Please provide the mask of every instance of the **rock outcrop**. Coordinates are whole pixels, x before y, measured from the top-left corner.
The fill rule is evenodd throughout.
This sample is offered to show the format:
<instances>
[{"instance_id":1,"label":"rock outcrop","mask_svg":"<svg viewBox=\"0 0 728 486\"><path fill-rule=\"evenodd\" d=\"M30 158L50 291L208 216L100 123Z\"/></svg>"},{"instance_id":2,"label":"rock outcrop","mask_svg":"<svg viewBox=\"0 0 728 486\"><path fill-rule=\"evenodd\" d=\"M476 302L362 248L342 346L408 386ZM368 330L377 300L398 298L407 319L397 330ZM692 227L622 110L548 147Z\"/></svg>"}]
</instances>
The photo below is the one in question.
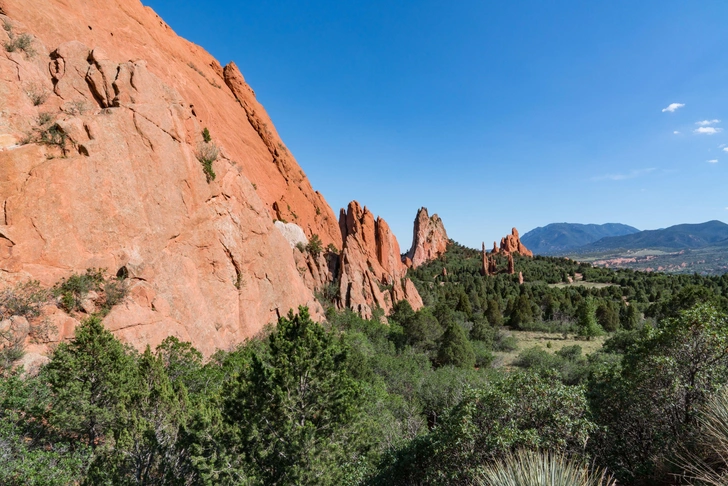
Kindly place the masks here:
<instances>
[{"instance_id":1,"label":"rock outcrop","mask_svg":"<svg viewBox=\"0 0 728 486\"><path fill-rule=\"evenodd\" d=\"M428 261L433 260L445 253L449 240L443 222L436 213L430 218L427 208L422 207L418 212L415 219L414 224L412 247L405 256L402 261L409 267L415 268Z\"/></svg>"},{"instance_id":2,"label":"rock outcrop","mask_svg":"<svg viewBox=\"0 0 728 486\"><path fill-rule=\"evenodd\" d=\"M497 262L495 256L486 254L485 244L483 242L482 247L482 260L480 272L481 275L484 276L496 275L498 273Z\"/></svg>"},{"instance_id":3,"label":"rock outcrop","mask_svg":"<svg viewBox=\"0 0 728 486\"><path fill-rule=\"evenodd\" d=\"M494 241L494 247L492 253L496 254L500 253L511 254L517 253L523 256L533 257L533 253L525 247L520 240L518 230L514 227L511 234L501 239L500 246L499 248Z\"/></svg>"},{"instance_id":4,"label":"rock outcrop","mask_svg":"<svg viewBox=\"0 0 728 486\"><path fill-rule=\"evenodd\" d=\"M341 226L323 196L313 189L234 62L224 67L200 47L178 37L162 19L137 0L0 0L0 45L10 41L10 35L27 34L32 40L30 50L0 53L0 288L33 279L48 287L74 273L97 267L128 276L129 298L106 316L105 325L122 339L138 347L154 346L170 334L190 342L206 355L256 334L263 326L302 304L310 307L313 317L321 318L324 311L313 295L338 281L341 307L352 307L368 317L377 306L389 311L392 303L405 298L417 309L423 302L406 273L397 241L385 222L352 202ZM425 212L414 228L421 244L412 247L419 263L442 253L448 240L440 219ZM58 331L56 340L70 337L79 320L50 305L44 317ZM324 251L300 250L317 236ZM28 350L39 357L45 349L40 345ZM200 161L214 153L208 168Z\"/></svg>"},{"instance_id":5,"label":"rock outcrop","mask_svg":"<svg viewBox=\"0 0 728 486\"><path fill-rule=\"evenodd\" d=\"M394 303L400 300L408 300L415 311L423 306L422 301L413 283L405 277L407 269L400 257L400 248L396 238L385 221L380 218L375 219L373 214L366 207L362 208L357 201L352 201L348 206L347 210L341 209L339 222L343 239L339 271L339 298L341 307L353 309L365 317L371 317L374 309L378 307L389 313Z\"/></svg>"}]
</instances>

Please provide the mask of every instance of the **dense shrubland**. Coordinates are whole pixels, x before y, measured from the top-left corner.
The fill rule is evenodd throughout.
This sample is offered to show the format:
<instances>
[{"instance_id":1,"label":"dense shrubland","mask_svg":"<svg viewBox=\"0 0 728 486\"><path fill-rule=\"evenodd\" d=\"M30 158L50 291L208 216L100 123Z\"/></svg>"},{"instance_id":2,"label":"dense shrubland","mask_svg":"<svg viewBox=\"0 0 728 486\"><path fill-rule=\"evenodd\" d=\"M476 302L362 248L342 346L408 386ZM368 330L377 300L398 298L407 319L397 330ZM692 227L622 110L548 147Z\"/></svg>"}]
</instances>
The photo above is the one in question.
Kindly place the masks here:
<instances>
[{"instance_id":1,"label":"dense shrubland","mask_svg":"<svg viewBox=\"0 0 728 486\"><path fill-rule=\"evenodd\" d=\"M169 337L159 347L139 352L121 344L102 324L101 314L90 315L78 329L73 340L59 344L36 376L26 376L21 369L5 367L0 382L0 484L321 484L389 484L529 484L525 475L547 468L559 472L560 484L607 484L612 474L622 484L676 484L682 475L721 478L728 467L725 385L728 381L728 277L670 276L591 268L568 260L550 258L516 259L516 269L525 275L523 286L514 275L479 276L480 254L454 244L442 258L410 272L428 306L415 312L405 301L396 304L385 325L378 314L368 321L349 311L328 310L325 323L313 323L304 307L284 318L252 340L206 359L188 344ZM497 353L515 346L503 327L583 335L584 342L596 332L609 334L602 350L585 356L580 345L567 346L556 352L541 348L523 349L512 369L498 367ZM91 272L85 279L61 282L54 292L61 304L73 309L81 300L74 292L88 292L104 284ZM611 286L553 286L576 276Z\"/></svg>"}]
</instances>

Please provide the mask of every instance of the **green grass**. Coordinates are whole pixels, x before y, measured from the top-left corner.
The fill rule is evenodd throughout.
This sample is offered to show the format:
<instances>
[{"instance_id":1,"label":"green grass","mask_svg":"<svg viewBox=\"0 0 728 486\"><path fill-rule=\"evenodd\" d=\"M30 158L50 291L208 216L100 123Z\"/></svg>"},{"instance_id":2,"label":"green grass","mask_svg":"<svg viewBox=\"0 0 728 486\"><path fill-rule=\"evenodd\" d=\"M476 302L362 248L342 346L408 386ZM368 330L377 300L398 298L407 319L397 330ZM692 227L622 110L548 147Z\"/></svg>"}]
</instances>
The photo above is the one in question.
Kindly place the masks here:
<instances>
[{"instance_id":1,"label":"green grass","mask_svg":"<svg viewBox=\"0 0 728 486\"><path fill-rule=\"evenodd\" d=\"M501 362L502 366L508 367L512 366L519 354L524 350L536 346L540 347L552 354L567 346L580 345L585 356L601 349L608 336L597 337L589 341L578 337L574 334L568 334L564 339L564 335L559 333L536 332L530 331L509 331L512 336L515 337L518 344L518 349L508 352L495 352L496 359Z\"/></svg>"}]
</instances>

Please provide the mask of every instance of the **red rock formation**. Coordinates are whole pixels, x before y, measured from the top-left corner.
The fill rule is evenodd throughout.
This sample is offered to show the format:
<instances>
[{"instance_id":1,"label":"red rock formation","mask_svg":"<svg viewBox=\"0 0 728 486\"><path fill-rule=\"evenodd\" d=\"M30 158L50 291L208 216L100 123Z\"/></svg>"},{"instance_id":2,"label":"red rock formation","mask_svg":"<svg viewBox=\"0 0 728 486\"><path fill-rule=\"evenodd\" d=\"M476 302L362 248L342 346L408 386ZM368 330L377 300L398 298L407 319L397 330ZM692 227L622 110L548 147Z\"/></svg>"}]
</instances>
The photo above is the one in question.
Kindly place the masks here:
<instances>
[{"instance_id":1,"label":"red rock formation","mask_svg":"<svg viewBox=\"0 0 728 486\"><path fill-rule=\"evenodd\" d=\"M501 239L500 247L500 251L508 254L517 253L523 256L533 257L533 253L529 250L521 243L517 229L514 227L512 230L512 234ZM494 242L494 253L498 253L496 250Z\"/></svg>"},{"instance_id":2,"label":"red rock formation","mask_svg":"<svg viewBox=\"0 0 728 486\"><path fill-rule=\"evenodd\" d=\"M513 255L512 253L508 253L508 271L507 269L508 274L512 274L511 275L515 273L515 269Z\"/></svg>"},{"instance_id":3,"label":"red rock formation","mask_svg":"<svg viewBox=\"0 0 728 486\"><path fill-rule=\"evenodd\" d=\"M150 9L136 0L63 0L0 0L0 18L10 23L15 34L32 34L35 56L0 51L0 90L3 109L0 115L0 195L4 210L0 226L0 286L33 278L47 285L90 267L103 267L114 273L123 266L130 276L131 298L108 315L104 324L121 338L137 346L155 345L170 334L191 342L206 354L240 341L298 305L309 305L314 315L322 315L311 290L332 279L326 263L301 263L272 221L280 218L299 225L309 237L317 233L324 245L341 246L341 233L332 210L310 183L276 133L272 123L234 63L224 68L200 47L180 38ZM208 128L220 154L212 165L217 177L208 183L196 156L202 142L202 128ZM55 123L59 144L21 143L24 139L35 138ZM73 331L65 317L57 318L63 337ZM40 127L37 121L41 113L49 113L51 121ZM0 28L0 43L8 41L8 33ZM46 98L36 106L33 92Z\"/></svg>"},{"instance_id":4,"label":"red rock formation","mask_svg":"<svg viewBox=\"0 0 728 486\"><path fill-rule=\"evenodd\" d=\"M521 271L520 270L518 276L519 280L519 284L521 285L525 282L524 281L523 275Z\"/></svg>"},{"instance_id":5,"label":"red rock formation","mask_svg":"<svg viewBox=\"0 0 728 486\"><path fill-rule=\"evenodd\" d=\"M489 267L489 272L492 276L498 273L497 264L495 257L490 257L488 263Z\"/></svg>"},{"instance_id":6,"label":"red rock formation","mask_svg":"<svg viewBox=\"0 0 728 486\"><path fill-rule=\"evenodd\" d=\"M388 315L394 303L400 300L408 300L415 310L421 308L423 304L418 292L410 280L405 277L407 268L400 259L400 249L396 238L385 221L380 218L375 219L371 212L366 207L362 209L358 202L352 201L346 210L342 209L340 213L340 226L344 240L339 269L340 307L353 309L365 317L371 317L374 308L381 307Z\"/></svg>"},{"instance_id":7,"label":"red rock formation","mask_svg":"<svg viewBox=\"0 0 728 486\"><path fill-rule=\"evenodd\" d=\"M129 276L130 298L107 316L104 324L122 339L138 347L157 344L170 334L191 342L206 355L256 334L261 327L300 305L309 305L315 318L323 313L312 294L339 276L342 287L342 304L368 314L378 305L388 311L392 302L406 298L417 309L423 304L401 261L398 243L385 222L354 206L340 223L319 191L314 191L235 64L223 67L203 49L177 36L152 10L136 0L63 0L0 0L0 19L9 22L15 34L31 33L35 56L0 51L0 197L4 209L0 224L0 287L35 278L48 287L62 278L92 267L106 268L112 274L123 268ZM273 223L274 218L297 224L308 238L318 234L324 247L331 245L342 252L316 255L299 251ZM444 251L447 238L439 218L425 217L421 250L427 259ZM212 165L216 178L208 181L198 159L204 127L208 129L220 153ZM70 337L78 321L50 305L45 313L61 339ZM51 126L59 137L56 145L33 142ZM39 115L49 113L51 120L39 127ZM0 28L0 44L10 40L7 31Z\"/></svg>"},{"instance_id":8,"label":"red rock formation","mask_svg":"<svg viewBox=\"0 0 728 486\"><path fill-rule=\"evenodd\" d=\"M480 272L482 276L489 276L490 274L490 270L489 268L490 264L490 260L486 253L485 246L484 242L483 241L482 248L482 266Z\"/></svg>"},{"instance_id":9,"label":"red rock formation","mask_svg":"<svg viewBox=\"0 0 728 486\"><path fill-rule=\"evenodd\" d=\"M449 240L443 222L436 213L430 217L426 208L422 207L418 212L414 222L414 226L412 246L405 257L411 259L413 269L428 261L436 259L446 251Z\"/></svg>"}]
</instances>

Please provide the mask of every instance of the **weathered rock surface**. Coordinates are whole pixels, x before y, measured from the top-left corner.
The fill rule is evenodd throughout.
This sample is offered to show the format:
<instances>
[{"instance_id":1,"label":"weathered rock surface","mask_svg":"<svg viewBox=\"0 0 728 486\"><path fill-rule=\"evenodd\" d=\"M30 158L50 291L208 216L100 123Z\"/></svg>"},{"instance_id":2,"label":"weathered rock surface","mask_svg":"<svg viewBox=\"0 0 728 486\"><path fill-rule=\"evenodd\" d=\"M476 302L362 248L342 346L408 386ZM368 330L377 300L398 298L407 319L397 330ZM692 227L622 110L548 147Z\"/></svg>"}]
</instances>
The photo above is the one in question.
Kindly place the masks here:
<instances>
[{"instance_id":1,"label":"weathered rock surface","mask_svg":"<svg viewBox=\"0 0 728 486\"><path fill-rule=\"evenodd\" d=\"M104 319L105 325L122 339L138 347L157 344L169 334L191 342L205 354L234 345L299 305L308 305L316 318L324 312L313 295L339 277L341 295L339 305L356 309L368 316L377 305L387 311L396 300L408 299L415 309L423 304L401 261L398 242L384 221L353 205L341 226L321 194L314 189L278 135L267 114L233 62L224 67L200 47L177 36L152 10L136 0L0 0L0 20L7 21L15 33L30 33L34 54L0 51L0 269L0 287L35 278L48 287L64 277L95 267L129 275L130 296ZM418 264L444 250L448 238L439 219L423 213ZM53 340L70 339L79 320L50 305L44 315L57 332ZM212 166L217 178L208 182L197 157L206 127L220 152ZM312 255L295 247L317 234L324 246L335 249ZM45 345L31 345L28 352L41 356ZM6 30L0 28L0 44L10 39ZM88 312L95 310L92 298L84 304Z\"/></svg>"},{"instance_id":2,"label":"weathered rock surface","mask_svg":"<svg viewBox=\"0 0 728 486\"><path fill-rule=\"evenodd\" d=\"M414 224L412 247L407 253L405 258L411 260L411 267L415 268L422 264L435 259L445 253L449 240L443 222L436 213L431 218L426 207L419 210L415 219Z\"/></svg>"},{"instance_id":3,"label":"weathered rock surface","mask_svg":"<svg viewBox=\"0 0 728 486\"><path fill-rule=\"evenodd\" d=\"M339 274L339 295L341 307L353 309L366 317L371 317L374 309L378 307L389 313L394 303L400 300L408 300L415 311L423 306L422 301L413 283L405 277L407 268L401 259L399 245L396 238L385 221L380 218L374 219L373 215L366 207L362 208L357 201L352 201L348 206L347 210L341 209L339 222L344 241L341 256Z\"/></svg>"},{"instance_id":4,"label":"weathered rock surface","mask_svg":"<svg viewBox=\"0 0 728 486\"><path fill-rule=\"evenodd\" d=\"M300 244L307 245L309 242L302 228L294 223L285 223L281 221L275 221L274 225L281 233L292 248L296 248Z\"/></svg>"},{"instance_id":5,"label":"weathered rock surface","mask_svg":"<svg viewBox=\"0 0 728 486\"><path fill-rule=\"evenodd\" d=\"M299 305L308 305L316 316L323 312L298 268L289 242L273 224L273 218L295 221L307 235L318 234L325 244L341 245L340 232L332 210L310 184L273 129L268 118L234 65L225 71L207 52L175 35L158 16L135 0L64 1L0 0L0 5L15 33L32 33L34 54L0 52L0 200L4 210L0 219L0 286L32 278L49 287L63 277L96 266L115 274L122 266L129 272L131 297L107 316L105 325L134 346L155 345L169 334L190 341L207 355L255 334L262 326ZM195 154L206 126L221 153L212 166L218 177L208 184ZM59 136L57 144L27 143L40 140L51 127ZM72 326L62 317L53 320L63 337L72 334ZM36 105L30 91L45 97ZM7 32L0 28L0 41L7 41Z\"/></svg>"}]
</instances>

